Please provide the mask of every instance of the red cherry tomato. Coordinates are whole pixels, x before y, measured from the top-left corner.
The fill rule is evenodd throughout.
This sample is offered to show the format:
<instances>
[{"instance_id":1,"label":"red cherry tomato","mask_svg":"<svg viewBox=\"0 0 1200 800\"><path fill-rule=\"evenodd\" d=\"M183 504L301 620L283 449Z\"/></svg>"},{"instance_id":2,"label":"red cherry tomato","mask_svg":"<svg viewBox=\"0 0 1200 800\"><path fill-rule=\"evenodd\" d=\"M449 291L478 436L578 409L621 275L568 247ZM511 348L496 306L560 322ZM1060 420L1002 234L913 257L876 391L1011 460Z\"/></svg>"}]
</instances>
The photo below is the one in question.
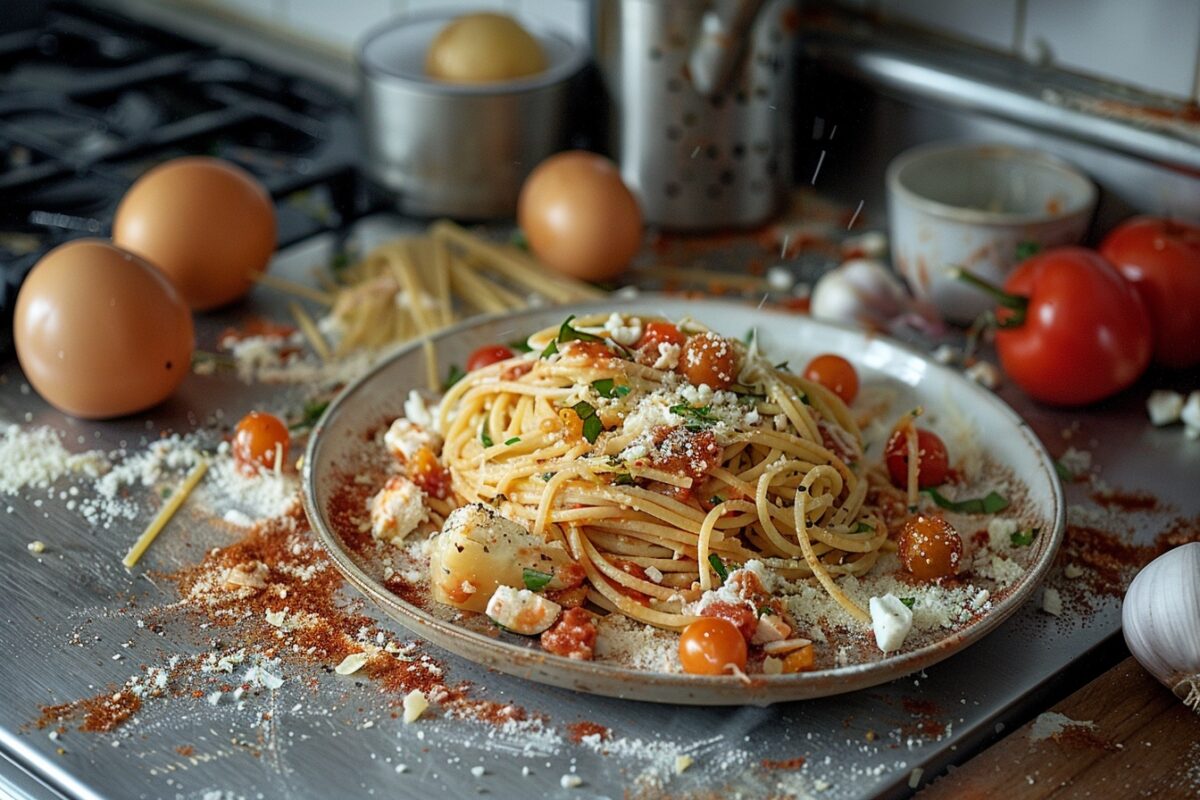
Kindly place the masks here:
<instances>
[{"instance_id":1,"label":"red cherry tomato","mask_svg":"<svg viewBox=\"0 0 1200 800\"><path fill-rule=\"evenodd\" d=\"M1166 219L1140 217L1126 221L1107 235L1099 251L1117 267L1138 293L1147 309L1152 327L1154 360L1167 367L1184 368L1200 364L1200 226Z\"/></svg>"},{"instance_id":2,"label":"red cherry tomato","mask_svg":"<svg viewBox=\"0 0 1200 800\"><path fill-rule=\"evenodd\" d=\"M747 660L747 648L745 639L734 624L725 619L716 617L703 617L685 627L680 637L678 651L679 658L685 672L693 674L718 675L727 673L727 665L731 664L744 671Z\"/></svg>"},{"instance_id":3,"label":"red cherry tomato","mask_svg":"<svg viewBox=\"0 0 1200 800\"><path fill-rule=\"evenodd\" d=\"M468 372L477 370L490 365L514 357L514 352L509 347L502 345L485 345L474 351L468 359L466 367Z\"/></svg>"},{"instance_id":4,"label":"red cherry tomato","mask_svg":"<svg viewBox=\"0 0 1200 800\"><path fill-rule=\"evenodd\" d=\"M952 576L957 574L963 551L962 541L957 531L942 517L917 515L906 522L898 538L898 556L904 569L918 579L930 581Z\"/></svg>"},{"instance_id":5,"label":"red cherry tomato","mask_svg":"<svg viewBox=\"0 0 1200 800\"><path fill-rule=\"evenodd\" d=\"M858 377L853 365L843 357L832 354L821 354L810 361L805 370L804 377L829 389L848 405L856 398L859 386Z\"/></svg>"},{"instance_id":6,"label":"red cherry tomato","mask_svg":"<svg viewBox=\"0 0 1200 800\"><path fill-rule=\"evenodd\" d=\"M730 341L714 333L705 332L689 337L683 346L679 361L678 370L694 385L705 384L715 390L725 390L736 381L737 373L737 355Z\"/></svg>"},{"instance_id":7,"label":"red cherry tomato","mask_svg":"<svg viewBox=\"0 0 1200 800\"><path fill-rule=\"evenodd\" d=\"M287 457L290 445L290 437L287 427L279 418L264 412L252 411L243 417L238 423L235 429L232 446L232 451L236 467L242 474L253 475L261 469L275 469L277 453L284 459Z\"/></svg>"},{"instance_id":8,"label":"red cherry tomato","mask_svg":"<svg viewBox=\"0 0 1200 800\"><path fill-rule=\"evenodd\" d=\"M918 488L927 488L939 485L945 481L949 470L949 458L944 442L934 432L921 428L917 428L918 466ZM885 458L889 474L894 485L905 489L908 485L908 445L904 427L895 431L888 441L885 450Z\"/></svg>"},{"instance_id":9,"label":"red cherry tomato","mask_svg":"<svg viewBox=\"0 0 1200 800\"><path fill-rule=\"evenodd\" d=\"M991 286L989 290L1001 297L997 317L1002 327L996 334L996 347L1003 370L1030 396L1045 403L1068 406L1091 404L1133 385L1146 367L1151 356L1152 338L1149 316L1137 292L1106 259L1093 251L1078 247L1064 247L1040 252L1019 265L1005 282L1003 293Z\"/></svg>"}]
</instances>

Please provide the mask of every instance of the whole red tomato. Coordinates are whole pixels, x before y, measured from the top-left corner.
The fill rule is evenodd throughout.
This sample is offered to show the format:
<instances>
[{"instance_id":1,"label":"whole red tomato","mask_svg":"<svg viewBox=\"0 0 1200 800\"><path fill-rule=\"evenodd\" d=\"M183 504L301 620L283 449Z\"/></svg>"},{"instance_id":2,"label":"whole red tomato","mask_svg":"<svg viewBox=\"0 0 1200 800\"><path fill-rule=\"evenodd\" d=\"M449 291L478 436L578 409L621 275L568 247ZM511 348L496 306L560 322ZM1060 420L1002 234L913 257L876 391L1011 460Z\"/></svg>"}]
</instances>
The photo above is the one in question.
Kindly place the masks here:
<instances>
[{"instance_id":1,"label":"whole red tomato","mask_svg":"<svg viewBox=\"0 0 1200 800\"><path fill-rule=\"evenodd\" d=\"M995 294L999 301L996 346L1003 370L1029 395L1046 403L1069 406L1089 404L1109 396L1133 384L1145 369L1151 356L1152 337L1148 314L1136 291L1107 260L1094 251L1078 247L1063 247L1039 253L1018 266L1005 282L1003 292L969 275L965 279Z\"/></svg>"},{"instance_id":2,"label":"whole red tomato","mask_svg":"<svg viewBox=\"0 0 1200 800\"><path fill-rule=\"evenodd\" d=\"M1101 245L1100 252L1115 265L1139 293L1149 313L1153 332L1153 356L1155 361L1167 367L1182 368L1200 364L1200 227L1183 222L1151 217L1138 217L1126 221L1110 232Z\"/></svg>"}]
</instances>

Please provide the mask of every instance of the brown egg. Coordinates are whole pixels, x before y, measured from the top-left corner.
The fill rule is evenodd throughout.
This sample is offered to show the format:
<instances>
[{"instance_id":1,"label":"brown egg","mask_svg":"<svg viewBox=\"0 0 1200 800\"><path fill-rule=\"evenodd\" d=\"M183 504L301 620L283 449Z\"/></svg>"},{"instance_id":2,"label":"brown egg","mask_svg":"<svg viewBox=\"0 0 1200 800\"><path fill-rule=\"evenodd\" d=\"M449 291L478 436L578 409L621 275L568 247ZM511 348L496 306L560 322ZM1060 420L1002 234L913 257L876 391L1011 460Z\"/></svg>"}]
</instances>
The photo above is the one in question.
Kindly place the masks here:
<instances>
[{"instance_id":1,"label":"brown egg","mask_svg":"<svg viewBox=\"0 0 1200 800\"><path fill-rule=\"evenodd\" d=\"M225 305L245 294L251 288L253 276L264 271L277 243L274 206L268 193L253 176L230 162L208 157L184 157L157 166L138 179L122 198L113 223L113 243L145 258L171 278L190 307L201 311Z\"/></svg>"},{"instance_id":2,"label":"brown egg","mask_svg":"<svg viewBox=\"0 0 1200 800\"><path fill-rule=\"evenodd\" d=\"M189 372L194 343L193 323L190 311L171 282L146 261L99 239L84 239L64 244L47 253L33 268L19 292L15 308L14 339L19 362L29 382L44 399L66 413L83 418L109 418L149 408L169 396Z\"/></svg>"},{"instance_id":3,"label":"brown egg","mask_svg":"<svg viewBox=\"0 0 1200 800\"><path fill-rule=\"evenodd\" d=\"M440 30L426 53L425 69L429 76L440 80L464 83L478 83L511 80L539 73L546 69L547 63L541 44L516 21L507 15L492 13L476 13L458 17Z\"/></svg>"},{"instance_id":4,"label":"brown egg","mask_svg":"<svg viewBox=\"0 0 1200 800\"><path fill-rule=\"evenodd\" d=\"M568 151L553 156L538 165L524 183L518 201L518 222L534 254L545 264L570 276L591 281L610 279L621 273L641 246L642 218L637 201L623 182L615 165L604 157L584 151Z\"/></svg>"}]
</instances>

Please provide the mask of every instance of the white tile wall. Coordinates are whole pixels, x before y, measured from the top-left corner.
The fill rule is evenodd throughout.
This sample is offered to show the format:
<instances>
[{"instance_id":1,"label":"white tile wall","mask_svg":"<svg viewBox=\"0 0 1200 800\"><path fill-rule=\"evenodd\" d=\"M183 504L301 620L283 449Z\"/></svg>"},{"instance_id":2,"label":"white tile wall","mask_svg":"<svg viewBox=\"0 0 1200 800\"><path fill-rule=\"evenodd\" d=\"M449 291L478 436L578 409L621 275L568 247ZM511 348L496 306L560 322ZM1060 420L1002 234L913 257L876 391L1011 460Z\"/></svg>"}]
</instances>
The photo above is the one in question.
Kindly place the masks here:
<instances>
[{"instance_id":1,"label":"white tile wall","mask_svg":"<svg viewBox=\"0 0 1200 800\"><path fill-rule=\"evenodd\" d=\"M1052 63L1100 77L1178 96L1191 96L1196 89L1197 62L1200 57L1200 3L1196 0L1155 0L1139 2L1128 0L1028 0L1023 50L1031 52L1047 49Z\"/></svg>"},{"instance_id":2,"label":"white tile wall","mask_svg":"<svg viewBox=\"0 0 1200 800\"><path fill-rule=\"evenodd\" d=\"M1013 47L1017 28L1018 0L880 0L879 8L885 19L895 19L996 49L1009 50Z\"/></svg>"},{"instance_id":3,"label":"white tile wall","mask_svg":"<svg viewBox=\"0 0 1200 800\"><path fill-rule=\"evenodd\" d=\"M475 10L499 10L542 21L573 37L584 39L587 34L587 0L344 0L340 2L333 0L204 0L209 4L319 41L331 47L350 52L361 35L376 24L392 16L439 10L465 12Z\"/></svg>"}]
</instances>

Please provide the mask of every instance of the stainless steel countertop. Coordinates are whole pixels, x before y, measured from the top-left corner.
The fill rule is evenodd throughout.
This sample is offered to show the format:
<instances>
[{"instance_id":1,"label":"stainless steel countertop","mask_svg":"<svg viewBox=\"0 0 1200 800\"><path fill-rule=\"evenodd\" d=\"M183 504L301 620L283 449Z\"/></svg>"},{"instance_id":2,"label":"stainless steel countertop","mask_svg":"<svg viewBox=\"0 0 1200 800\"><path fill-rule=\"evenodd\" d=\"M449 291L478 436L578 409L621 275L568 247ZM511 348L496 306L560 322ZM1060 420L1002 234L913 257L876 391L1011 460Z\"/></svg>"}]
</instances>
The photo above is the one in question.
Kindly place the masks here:
<instances>
[{"instance_id":1,"label":"stainless steel countertop","mask_svg":"<svg viewBox=\"0 0 1200 800\"><path fill-rule=\"evenodd\" d=\"M11 763L0 765L0 790L28 797L322 797L351 795L547 797L584 798L635 796L648 777L658 777L672 796L704 788L749 797L789 793L839 799L906 794L914 767L932 775L1047 705L1111 663L1115 652L1104 644L1119 628L1119 601L1101 598L1088 616L1068 604L1066 615L1054 619L1031 602L992 636L924 673L852 695L764 708L714 709L659 706L580 695L488 672L450 655L441 658L451 680L473 681L481 698L516 703L549 717L562 741L506 735L484 724L436 717L408 726L390 716L392 700L368 681L358 682L322 671L289 669L279 690L248 692L241 707L184 696L151 703L111 735L68 732L55 741L33 726L41 706L91 696L174 653L206 653L213 633L179 621L157 633L137 626L138 608L172 602L173 588L152 583L145 573L197 562L202 548L229 541L228 528L190 513L177 517L132 576L120 567L120 557L150 516L151 502L139 519L95 531L55 493L32 490L0 501L0 653L0 750ZM1035 407L1009 385L999 393L1030 422L1054 455L1071 444L1091 452L1105 482L1123 489L1151 491L1172 512L1128 514L1133 539L1149 543L1171 516L1200 512L1194 484L1200 468L1200 443L1185 440L1180 430L1151 429L1142 408L1150 380L1093 410L1070 412ZM62 430L68 448L137 447L161 430L190 431L220 410L231 421L259 402L280 403L279 386L245 386L229 375L191 376L173 399L146 414L106 423L80 422L53 411L28 389L14 360L0 366L0 422ZM260 286L242 306L201 319L200 346L209 348L217 330L251 313L286 318L281 298ZM280 253L271 271L300 278L328 258L330 239L326 236ZM608 755L566 741L565 725L586 719L610 727L616 739ZM936 737L907 733L918 721L905 702L931 703L947 731ZM786 760L801 756L807 764L802 770L763 769L762 759ZM689 753L696 764L677 777L670 756ZM369 221L376 238L396 229L395 220ZM580 788L564 789L558 781L570 770L584 779ZM1087 504L1084 486L1071 485L1068 500ZM25 546L35 538L48 545L36 558ZM1050 582L1066 585L1059 563ZM258 723L263 710L273 715L266 729ZM195 748L189 757L176 751L182 744Z\"/></svg>"}]
</instances>

